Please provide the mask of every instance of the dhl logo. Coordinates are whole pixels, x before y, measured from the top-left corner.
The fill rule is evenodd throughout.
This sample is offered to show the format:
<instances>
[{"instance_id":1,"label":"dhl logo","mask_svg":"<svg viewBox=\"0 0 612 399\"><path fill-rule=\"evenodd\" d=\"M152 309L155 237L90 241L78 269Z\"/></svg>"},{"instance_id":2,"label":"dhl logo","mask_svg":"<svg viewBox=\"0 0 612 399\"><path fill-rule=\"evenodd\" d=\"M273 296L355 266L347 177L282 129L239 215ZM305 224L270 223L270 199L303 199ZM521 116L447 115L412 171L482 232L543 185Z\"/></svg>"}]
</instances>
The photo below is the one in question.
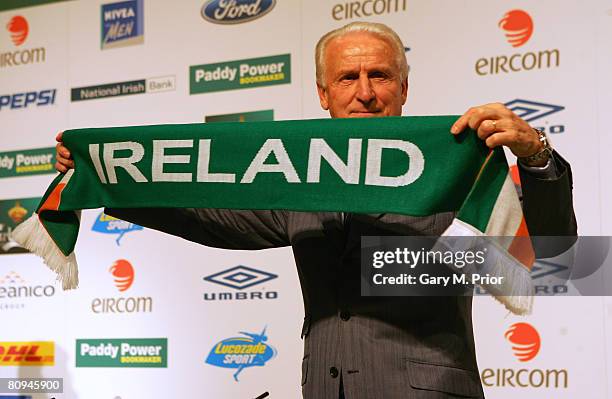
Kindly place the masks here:
<instances>
[{"instance_id":1,"label":"dhl logo","mask_svg":"<svg viewBox=\"0 0 612 399\"><path fill-rule=\"evenodd\" d=\"M35 342L0 342L0 366L54 366L54 342L50 341L37 341Z\"/></svg>"}]
</instances>

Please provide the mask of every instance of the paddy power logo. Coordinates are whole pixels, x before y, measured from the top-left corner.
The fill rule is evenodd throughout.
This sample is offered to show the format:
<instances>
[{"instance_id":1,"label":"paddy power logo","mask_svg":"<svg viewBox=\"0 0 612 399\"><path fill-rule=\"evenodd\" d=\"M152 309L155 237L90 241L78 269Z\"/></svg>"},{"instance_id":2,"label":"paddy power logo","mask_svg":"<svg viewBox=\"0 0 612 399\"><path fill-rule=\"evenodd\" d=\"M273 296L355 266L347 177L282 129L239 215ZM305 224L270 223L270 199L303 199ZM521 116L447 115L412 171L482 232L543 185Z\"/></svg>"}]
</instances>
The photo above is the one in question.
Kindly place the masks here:
<instances>
[{"instance_id":1,"label":"paddy power logo","mask_svg":"<svg viewBox=\"0 0 612 399\"><path fill-rule=\"evenodd\" d=\"M42 174L54 174L55 154L55 146L48 148L44 148L6 152L0 152L0 178L31 175Z\"/></svg>"},{"instance_id":2,"label":"paddy power logo","mask_svg":"<svg viewBox=\"0 0 612 399\"><path fill-rule=\"evenodd\" d=\"M248 88L291 83L291 60L290 53L272 56L248 59L211 64L207 64L190 66L189 74L190 84L190 94L195 94Z\"/></svg>"},{"instance_id":3,"label":"paddy power logo","mask_svg":"<svg viewBox=\"0 0 612 399\"><path fill-rule=\"evenodd\" d=\"M116 313L148 313L152 312L153 300L151 296L121 296L117 297L97 298L92 299L91 309L95 314ZM126 292L133 284L135 277L135 272L131 263L124 259L119 259L113 263L109 269L111 275L115 286L120 293Z\"/></svg>"},{"instance_id":4,"label":"paddy power logo","mask_svg":"<svg viewBox=\"0 0 612 399\"><path fill-rule=\"evenodd\" d=\"M7 33L16 49L6 52L0 53L0 68L10 67L14 67L31 64L45 62L46 58L46 51L45 47L27 48L20 47L25 44L30 32L30 28L27 19L20 15L14 15L5 25Z\"/></svg>"},{"instance_id":5,"label":"paddy power logo","mask_svg":"<svg viewBox=\"0 0 612 399\"><path fill-rule=\"evenodd\" d=\"M266 334L266 328L260 333L239 332L242 336L227 338L217 343L212 349L206 359L206 363L214 366L226 368L236 369L233 375L234 380L238 382L238 376L244 369L257 366L262 367L266 365L266 362L276 356L276 350L267 343L268 338Z\"/></svg>"},{"instance_id":6,"label":"paddy power logo","mask_svg":"<svg viewBox=\"0 0 612 399\"><path fill-rule=\"evenodd\" d=\"M489 387L495 387L514 388L518 390L527 388L552 389L567 389L569 385L568 369L545 369L534 367L508 367L506 368L484 368L481 372L481 379L484 386ZM542 342L540 334L534 326L528 323L522 322L511 325L504 334L504 338L508 343L511 351L519 363L529 363L538 356L542 347Z\"/></svg>"},{"instance_id":7,"label":"paddy power logo","mask_svg":"<svg viewBox=\"0 0 612 399\"><path fill-rule=\"evenodd\" d=\"M143 227L133 223L121 220L101 212L96 219L92 227L92 231L104 234L113 234L118 236L115 240L117 245L120 245L120 241L126 233L143 230Z\"/></svg>"},{"instance_id":8,"label":"paddy power logo","mask_svg":"<svg viewBox=\"0 0 612 399\"><path fill-rule=\"evenodd\" d=\"M29 366L53 366L55 359L54 341L35 341L33 342L0 342L0 366L16 366L20 367Z\"/></svg>"},{"instance_id":9,"label":"paddy power logo","mask_svg":"<svg viewBox=\"0 0 612 399\"><path fill-rule=\"evenodd\" d=\"M167 368L167 338L139 338L133 339L129 339L77 339L76 344L76 367L128 367L151 368Z\"/></svg>"},{"instance_id":10,"label":"paddy power logo","mask_svg":"<svg viewBox=\"0 0 612 399\"><path fill-rule=\"evenodd\" d=\"M510 73L526 72L529 71L556 68L560 66L560 53L559 49L548 49L544 50L534 50L494 56L490 56L479 58L475 63L475 71L478 76L485 76ZM521 47L529 41L534 32L534 23L532 18L526 11L517 9L506 12L497 25L505 35L508 42L513 48Z\"/></svg>"}]
</instances>

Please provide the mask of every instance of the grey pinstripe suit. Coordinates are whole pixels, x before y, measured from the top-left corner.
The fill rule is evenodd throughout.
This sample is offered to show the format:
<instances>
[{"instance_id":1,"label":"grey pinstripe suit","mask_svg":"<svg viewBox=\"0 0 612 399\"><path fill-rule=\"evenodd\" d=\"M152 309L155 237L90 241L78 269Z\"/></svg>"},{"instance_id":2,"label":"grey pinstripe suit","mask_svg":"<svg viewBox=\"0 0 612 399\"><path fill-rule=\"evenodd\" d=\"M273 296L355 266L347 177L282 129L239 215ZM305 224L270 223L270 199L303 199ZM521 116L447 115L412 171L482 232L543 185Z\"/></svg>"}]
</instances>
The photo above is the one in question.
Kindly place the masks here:
<instances>
[{"instance_id":1,"label":"grey pinstripe suit","mask_svg":"<svg viewBox=\"0 0 612 399\"><path fill-rule=\"evenodd\" d=\"M281 211L237 211L202 209L107 209L108 214L210 246L234 249L258 249L292 245L301 284L306 315L302 332L305 345L302 366L302 382L303 396L308 399L337 399L341 378L347 399L384 398L421 398L425 399L462 397L479 398L484 397L477 368L472 330L470 297L441 297L373 298L360 296L360 235L440 235L451 222L453 214L440 214L419 218L397 215L354 215L346 225L340 213L308 213ZM531 235L576 235L576 227L571 198L571 173L567 163L556 155L558 179L542 180L522 171L524 211Z\"/></svg>"}]
</instances>

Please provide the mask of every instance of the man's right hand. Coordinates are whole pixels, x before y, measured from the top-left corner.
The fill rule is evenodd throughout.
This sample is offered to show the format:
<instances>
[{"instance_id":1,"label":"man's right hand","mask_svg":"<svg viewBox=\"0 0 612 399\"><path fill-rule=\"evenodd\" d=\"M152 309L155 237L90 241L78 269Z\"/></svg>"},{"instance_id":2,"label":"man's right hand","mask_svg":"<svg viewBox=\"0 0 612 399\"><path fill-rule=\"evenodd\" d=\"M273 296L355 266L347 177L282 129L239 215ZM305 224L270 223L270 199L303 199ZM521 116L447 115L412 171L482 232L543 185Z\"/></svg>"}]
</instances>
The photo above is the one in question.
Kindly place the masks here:
<instances>
[{"instance_id":1,"label":"man's right hand","mask_svg":"<svg viewBox=\"0 0 612 399\"><path fill-rule=\"evenodd\" d=\"M63 132L59 132L56 137L56 141L59 143L56 146L56 159L55 168L58 172L63 173L67 172L70 169L74 168L74 161L73 161L69 150L63 145L62 138Z\"/></svg>"}]
</instances>

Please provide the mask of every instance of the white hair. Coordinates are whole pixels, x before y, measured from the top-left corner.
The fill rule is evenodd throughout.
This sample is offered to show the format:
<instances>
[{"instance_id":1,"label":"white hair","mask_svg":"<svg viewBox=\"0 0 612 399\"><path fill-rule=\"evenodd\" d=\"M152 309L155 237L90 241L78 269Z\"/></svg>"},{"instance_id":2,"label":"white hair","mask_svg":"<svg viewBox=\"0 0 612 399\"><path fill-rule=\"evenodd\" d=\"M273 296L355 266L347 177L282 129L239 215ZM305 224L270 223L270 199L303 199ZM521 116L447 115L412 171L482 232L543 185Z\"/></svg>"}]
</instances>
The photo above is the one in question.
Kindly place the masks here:
<instances>
[{"instance_id":1,"label":"white hair","mask_svg":"<svg viewBox=\"0 0 612 399\"><path fill-rule=\"evenodd\" d=\"M318 42L315 49L316 82L322 87L326 87L326 82L324 82L325 68L324 62L326 49L328 45L332 40L354 32L367 32L378 36L387 41L391 46L395 53L395 59L400 72L401 81L407 78L409 70L405 54L405 49L403 44L396 32L384 24L358 21L350 23L340 28L331 31L322 36Z\"/></svg>"}]
</instances>

